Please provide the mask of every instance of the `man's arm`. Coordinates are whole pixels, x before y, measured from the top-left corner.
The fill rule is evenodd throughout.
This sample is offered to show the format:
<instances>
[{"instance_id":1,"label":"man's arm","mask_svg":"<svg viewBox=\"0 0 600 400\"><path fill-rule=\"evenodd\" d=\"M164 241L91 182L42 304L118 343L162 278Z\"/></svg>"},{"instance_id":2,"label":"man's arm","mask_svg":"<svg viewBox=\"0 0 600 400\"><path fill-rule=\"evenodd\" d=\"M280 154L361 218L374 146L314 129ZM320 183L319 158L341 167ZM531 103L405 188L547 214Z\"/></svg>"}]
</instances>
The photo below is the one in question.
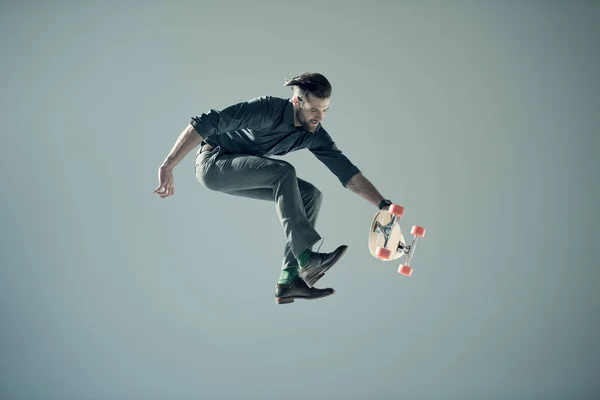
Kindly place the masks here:
<instances>
[{"instance_id":1,"label":"man's arm","mask_svg":"<svg viewBox=\"0 0 600 400\"><path fill-rule=\"evenodd\" d=\"M350 161L337 146L325 129L321 128L319 132L314 137L309 150L333 172L338 178L344 187L359 195L377 207L379 207L384 198L374 186L362 173L359 168Z\"/></svg>"},{"instance_id":2,"label":"man's arm","mask_svg":"<svg viewBox=\"0 0 600 400\"><path fill-rule=\"evenodd\" d=\"M173 168L193 149L199 145L204 139L220 133L243 128L258 129L270 123L270 103L268 97L261 97L229 106L221 110L212 109L207 113L192 118L190 123L179 136L166 158L159 168L159 185L154 192L165 198L174 195Z\"/></svg>"},{"instance_id":3,"label":"man's arm","mask_svg":"<svg viewBox=\"0 0 600 400\"><path fill-rule=\"evenodd\" d=\"M377 207L380 205L384 198L375 187L363 174L359 172L352 177L346 184L346 188L365 199Z\"/></svg>"},{"instance_id":4,"label":"man's arm","mask_svg":"<svg viewBox=\"0 0 600 400\"><path fill-rule=\"evenodd\" d=\"M179 136L174 145L163 162L160 167L171 171L187 154L201 143L204 139L194 128L190 123L182 132Z\"/></svg>"},{"instance_id":5,"label":"man's arm","mask_svg":"<svg viewBox=\"0 0 600 400\"><path fill-rule=\"evenodd\" d=\"M159 186L155 189L153 193L159 194L161 198L166 198L174 195L174 189L173 168L194 148L203 141L202 136L190 125L188 125L179 136L166 158L161 165L158 172Z\"/></svg>"},{"instance_id":6,"label":"man's arm","mask_svg":"<svg viewBox=\"0 0 600 400\"><path fill-rule=\"evenodd\" d=\"M205 139L209 140L212 135L243 129L248 129L256 131L272 124L273 105L270 97L263 96L228 106L220 110L212 109L198 116L193 117L190 123L199 134Z\"/></svg>"},{"instance_id":7,"label":"man's arm","mask_svg":"<svg viewBox=\"0 0 600 400\"><path fill-rule=\"evenodd\" d=\"M261 128L265 124L270 122L268 118L270 109L270 105L266 98L262 97L231 105L221 110L212 109L207 113L191 118L193 119L180 135L167 157L161 166L161 168L173 169L185 156L188 153L196 147L206 138L219 133L229 131L246 128L255 130Z\"/></svg>"}]
</instances>

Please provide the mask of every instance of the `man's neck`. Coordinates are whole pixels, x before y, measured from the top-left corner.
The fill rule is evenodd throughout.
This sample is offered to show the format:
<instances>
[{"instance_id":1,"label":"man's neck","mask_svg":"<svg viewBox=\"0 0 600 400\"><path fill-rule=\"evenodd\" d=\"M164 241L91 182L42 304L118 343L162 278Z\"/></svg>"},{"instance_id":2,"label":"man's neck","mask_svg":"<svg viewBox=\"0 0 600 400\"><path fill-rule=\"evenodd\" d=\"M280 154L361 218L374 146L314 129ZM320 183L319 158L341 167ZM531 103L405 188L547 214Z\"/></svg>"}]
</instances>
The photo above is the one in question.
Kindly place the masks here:
<instances>
[{"instance_id":1,"label":"man's neck","mask_svg":"<svg viewBox=\"0 0 600 400\"><path fill-rule=\"evenodd\" d=\"M294 127L300 127L301 125L301 124L298 119L297 117L297 113L295 108L293 109L294 121Z\"/></svg>"}]
</instances>

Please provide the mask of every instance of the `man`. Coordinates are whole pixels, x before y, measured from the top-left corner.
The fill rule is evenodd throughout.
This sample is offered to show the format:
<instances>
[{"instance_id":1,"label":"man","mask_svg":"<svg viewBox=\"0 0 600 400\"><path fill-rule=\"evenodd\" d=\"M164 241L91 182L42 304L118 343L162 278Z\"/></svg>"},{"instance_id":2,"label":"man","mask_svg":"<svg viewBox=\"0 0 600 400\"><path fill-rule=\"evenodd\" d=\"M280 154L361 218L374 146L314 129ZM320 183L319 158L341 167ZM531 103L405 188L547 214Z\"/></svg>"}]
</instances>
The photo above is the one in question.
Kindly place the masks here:
<instances>
[{"instance_id":1,"label":"man","mask_svg":"<svg viewBox=\"0 0 600 400\"><path fill-rule=\"evenodd\" d=\"M339 149L321 123L329 108L332 87L326 77L318 73L305 73L287 81L284 86L292 87L293 98L265 96L231 105L221 110L214 109L193 118L181 134L159 169L159 185L154 192L165 198L174 195L173 169L192 149L201 144L196 156L195 172L197 180L208 189L236 196L273 201L287 239L280 278L276 286L275 298L278 304L292 303L296 298L309 299L321 298L335 293L332 288L317 289L314 285L340 258L348 247L343 244L330 253L313 252L311 247L322 238L314 229L323 194L313 185L297 177L294 167L289 162L269 157L278 156L302 149L308 149L336 176L344 187L359 195L380 209L387 208L390 204L361 172Z\"/></svg>"}]
</instances>

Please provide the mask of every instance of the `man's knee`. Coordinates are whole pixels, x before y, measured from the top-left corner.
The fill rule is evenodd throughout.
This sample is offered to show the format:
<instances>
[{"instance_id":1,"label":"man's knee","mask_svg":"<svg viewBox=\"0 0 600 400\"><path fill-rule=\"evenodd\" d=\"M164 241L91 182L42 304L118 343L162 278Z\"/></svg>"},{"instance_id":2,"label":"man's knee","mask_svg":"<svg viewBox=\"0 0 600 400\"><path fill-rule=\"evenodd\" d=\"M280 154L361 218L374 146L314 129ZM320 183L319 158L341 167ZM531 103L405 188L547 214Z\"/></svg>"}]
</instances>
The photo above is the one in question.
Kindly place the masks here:
<instances>
[{"instance_id":1,"label":"man's knee","mask_svg":"<svg viewBox=\"0 0 600 400\"><path fill-rule=\"evenodd\" d=\"M299 186L302 194L314 204L319 207L322 203L323 199L323 193L317 187L310 183L299 179Z\"/></svg>"},{"instance_id":2,"label":"man's knee","mask_svg":"<svg viewBox=\"0 0 600 400\"><path fill-rule=\"evenodd\" d=\"M316 202L320 205L322 203L323 199L323 194L319 189L314 186L311 194L315 202Z\"/></svg>"},{"instance_id":3,"label":"man's knee","mask_svg":"<svg viewBox=\"0 0 600 400\"><path fill-rule=\"evenodd\" d=\"M275 162L276 169L277 169L283 173L290 173L295 174L296 172L295 167L290 163L286 161L282 160L274 160Z\"/></svg>"},{"instance_id":4,"label":"man's knee","mask_svg":"<svg viewBox=\"0 0 600 400\"><path fill-rule=\"evenodd\" d=\"M274 175L280 178L284 177L287 179L296 179L296 171L294 166L290 163L286 161L282 160L271 160L270 169L273 171Z\"/></svg>"}]
</instances>

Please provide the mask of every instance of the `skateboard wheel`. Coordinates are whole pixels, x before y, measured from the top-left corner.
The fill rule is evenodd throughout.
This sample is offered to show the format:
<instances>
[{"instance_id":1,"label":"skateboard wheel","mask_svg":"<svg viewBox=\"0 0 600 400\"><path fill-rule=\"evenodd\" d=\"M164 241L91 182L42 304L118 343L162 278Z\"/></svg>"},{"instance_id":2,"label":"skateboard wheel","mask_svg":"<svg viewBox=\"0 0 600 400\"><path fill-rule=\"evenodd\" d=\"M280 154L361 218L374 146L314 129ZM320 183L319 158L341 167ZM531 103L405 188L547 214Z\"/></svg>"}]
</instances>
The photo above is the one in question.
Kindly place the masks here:
<instances>
[{"instance_id":1,"label":"skateboard wheel","mask_svg":"<svg viewBox=\"0 0 600 400\"><path fill-rule=\"evenodd\" d=\"M425 228L418 226L413 226L411 232L411 234L416 236L423 237L424 237L426 231Z\"/></svg>"},{"instance_id":2,"label":"skateboard wheel","mask_svg":"<svg viewBox=\"0 0 600 400\"><path fill-rule=\"evenodd\" d=\"M389 212L394 215L396 215L400 217L402 217L404 213L404 207L395 204L391 204L389 208Z\"/></svg>"},{"instance_id":3,"label":"skateboard wheel","mask_svg":"<svg viewBox=\"0 0 600 400\"><path fill-rule=\"evenodd\" d=\"M375 254L377 257L378 258L384 260L388 260L391 258L392 252L388 249L380 247L377 247Z\"/></svg>"},{"instance_id":4,"label":"skateboard wheel","mask_svg":"<svg viewBox=\"0 0 600 400\"><path fill-rule=\"evenodd\" d=\"M398 270L399 273L406 276L411 276L412 274L413 269L410 267L406 265L401 265L399 269Z\"/></svg>"}]
</instances>

